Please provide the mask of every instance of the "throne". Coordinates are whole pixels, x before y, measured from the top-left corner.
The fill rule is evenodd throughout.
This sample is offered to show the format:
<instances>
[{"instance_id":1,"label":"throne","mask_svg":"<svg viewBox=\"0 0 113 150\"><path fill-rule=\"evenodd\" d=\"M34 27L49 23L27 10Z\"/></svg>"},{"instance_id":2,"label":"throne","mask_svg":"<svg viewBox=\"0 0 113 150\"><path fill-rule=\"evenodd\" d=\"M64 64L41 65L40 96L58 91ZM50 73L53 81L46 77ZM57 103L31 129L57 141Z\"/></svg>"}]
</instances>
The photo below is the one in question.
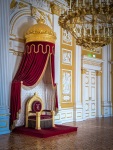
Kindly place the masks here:
<instances>
[{"instance_id":1,"label":"throne","mask_svg":"<svg viewBox=\"0 0 113 150\"><path fill-rule=\"evenodd\" d=\"M43 110L43 104L41 99L35 92L34 96L33 96L29 99L27 100L26 107L26 120L25 127L29 127L34 128L38 130L42 128L50 128L55 126L54 123L54 111L50 110Z\"/></svg>"}]
</instances>

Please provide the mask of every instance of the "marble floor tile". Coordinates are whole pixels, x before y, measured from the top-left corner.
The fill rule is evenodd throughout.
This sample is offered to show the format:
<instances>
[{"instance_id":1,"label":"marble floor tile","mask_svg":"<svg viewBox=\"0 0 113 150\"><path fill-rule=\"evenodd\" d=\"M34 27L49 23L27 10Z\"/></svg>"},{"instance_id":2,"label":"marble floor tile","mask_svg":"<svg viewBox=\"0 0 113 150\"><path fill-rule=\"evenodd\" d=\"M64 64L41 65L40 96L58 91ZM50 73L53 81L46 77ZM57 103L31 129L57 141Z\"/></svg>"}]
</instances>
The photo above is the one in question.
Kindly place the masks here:
<instances>
[{"instance_id":1,"label":"marble floor tile","mask_svg":"<svg viewBox=\"0 0 113 150\"><path fill-rule=\"evenodd\" d=\"M74 126L78 127L78 131L62 135L55 136L43 139L44 138L39 138L27 136L25 135L12 133L0 136L0 150L113 150L113 117L108 117L106 118L101 118L89 119L84 121L78 122L72 122L64 124L65 125Z\"/></svg>"}]
</instances>

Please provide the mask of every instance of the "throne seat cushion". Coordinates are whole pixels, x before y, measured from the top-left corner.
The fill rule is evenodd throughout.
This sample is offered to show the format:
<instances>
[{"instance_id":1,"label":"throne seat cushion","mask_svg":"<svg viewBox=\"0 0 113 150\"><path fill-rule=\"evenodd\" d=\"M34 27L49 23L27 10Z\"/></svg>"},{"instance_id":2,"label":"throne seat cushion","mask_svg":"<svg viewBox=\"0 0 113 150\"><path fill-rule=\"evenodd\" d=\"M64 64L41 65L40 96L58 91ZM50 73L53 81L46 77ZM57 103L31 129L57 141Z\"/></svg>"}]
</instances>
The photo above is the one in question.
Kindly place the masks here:
<instances>
[{"instance_id":1,"label":"throne seat cushion","mask_svg":"<svg viewBox=\"0 0 113 150\"><path fill-rule=\"evenodd\" d=\"M52 119L52 115L42 115L40 116L41 118L40 119L42 120L45 119L43 120L48 119ZM28 119L33 120L35 121L36 119L36 115L32 116L29 116Z\"/></svg>"},{"instance_id":2,"label":"throne seat cushion","mask_svg":"<svg viewBox=\"0 0 113 150\"><path fill-rule=\"evenodd\" d=\"M52 119L52 115L41 115L41 120L46 119Z\"/></svg>"},{"instance_id":3,"label":"throne seat cushion","mask_svg":"<svg viewBox=\"0 0 113 150\"><path fill-rule=\"evenodd\" d=\"M44 120L44 119L40 121L40 127L43 128L51 128L52 126L52 120L50 119ZM28 120L28 127L33 128L37 127L36 126L36 120Z\"/></svg>"}]
</instances>

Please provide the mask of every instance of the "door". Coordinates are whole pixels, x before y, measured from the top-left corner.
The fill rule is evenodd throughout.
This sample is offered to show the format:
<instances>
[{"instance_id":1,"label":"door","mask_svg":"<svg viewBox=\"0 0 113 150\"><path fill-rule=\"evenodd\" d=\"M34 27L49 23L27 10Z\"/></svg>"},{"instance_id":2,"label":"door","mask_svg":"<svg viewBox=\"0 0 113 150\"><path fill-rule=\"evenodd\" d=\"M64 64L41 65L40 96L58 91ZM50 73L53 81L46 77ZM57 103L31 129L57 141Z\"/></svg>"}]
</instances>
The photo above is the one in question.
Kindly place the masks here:
<instances>
[{"instance_id":1,"label":"door","mask_svg":"<svg viewBox=\"0 0 113 150\"><path fill-rule=\"evenodd\" d=\"M87 70L85 74L82 76L84 76L83 79L83 103L84 117L85 119L90 118L95 118L96 116L96 72L93 70Z\"/></svg>"}]
</instances>

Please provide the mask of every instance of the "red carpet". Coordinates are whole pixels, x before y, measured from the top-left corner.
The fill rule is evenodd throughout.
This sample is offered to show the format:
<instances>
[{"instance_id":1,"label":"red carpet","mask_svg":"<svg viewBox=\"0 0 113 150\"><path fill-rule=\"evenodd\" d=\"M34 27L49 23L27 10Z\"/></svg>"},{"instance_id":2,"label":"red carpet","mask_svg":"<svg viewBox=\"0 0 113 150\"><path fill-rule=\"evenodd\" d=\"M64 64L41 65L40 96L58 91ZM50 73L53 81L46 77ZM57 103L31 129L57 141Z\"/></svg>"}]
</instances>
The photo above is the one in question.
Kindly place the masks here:
<instances>
[{"instance_id":1,"label":"red carpet","mask_svg":"<svg viewBox=\"0 0 113 150\"><path fill-rule=\"evenodd\" d=\"M77 131L77 127L66 126L62 125L57 125L53 128L46 129L36 130L32 128L25 128L24 126L15 128L13 131L13 132L27 135L32 136L38 137L41 138L45 138L57 135L64 134Z\"/></svg>"}]
</instances>

